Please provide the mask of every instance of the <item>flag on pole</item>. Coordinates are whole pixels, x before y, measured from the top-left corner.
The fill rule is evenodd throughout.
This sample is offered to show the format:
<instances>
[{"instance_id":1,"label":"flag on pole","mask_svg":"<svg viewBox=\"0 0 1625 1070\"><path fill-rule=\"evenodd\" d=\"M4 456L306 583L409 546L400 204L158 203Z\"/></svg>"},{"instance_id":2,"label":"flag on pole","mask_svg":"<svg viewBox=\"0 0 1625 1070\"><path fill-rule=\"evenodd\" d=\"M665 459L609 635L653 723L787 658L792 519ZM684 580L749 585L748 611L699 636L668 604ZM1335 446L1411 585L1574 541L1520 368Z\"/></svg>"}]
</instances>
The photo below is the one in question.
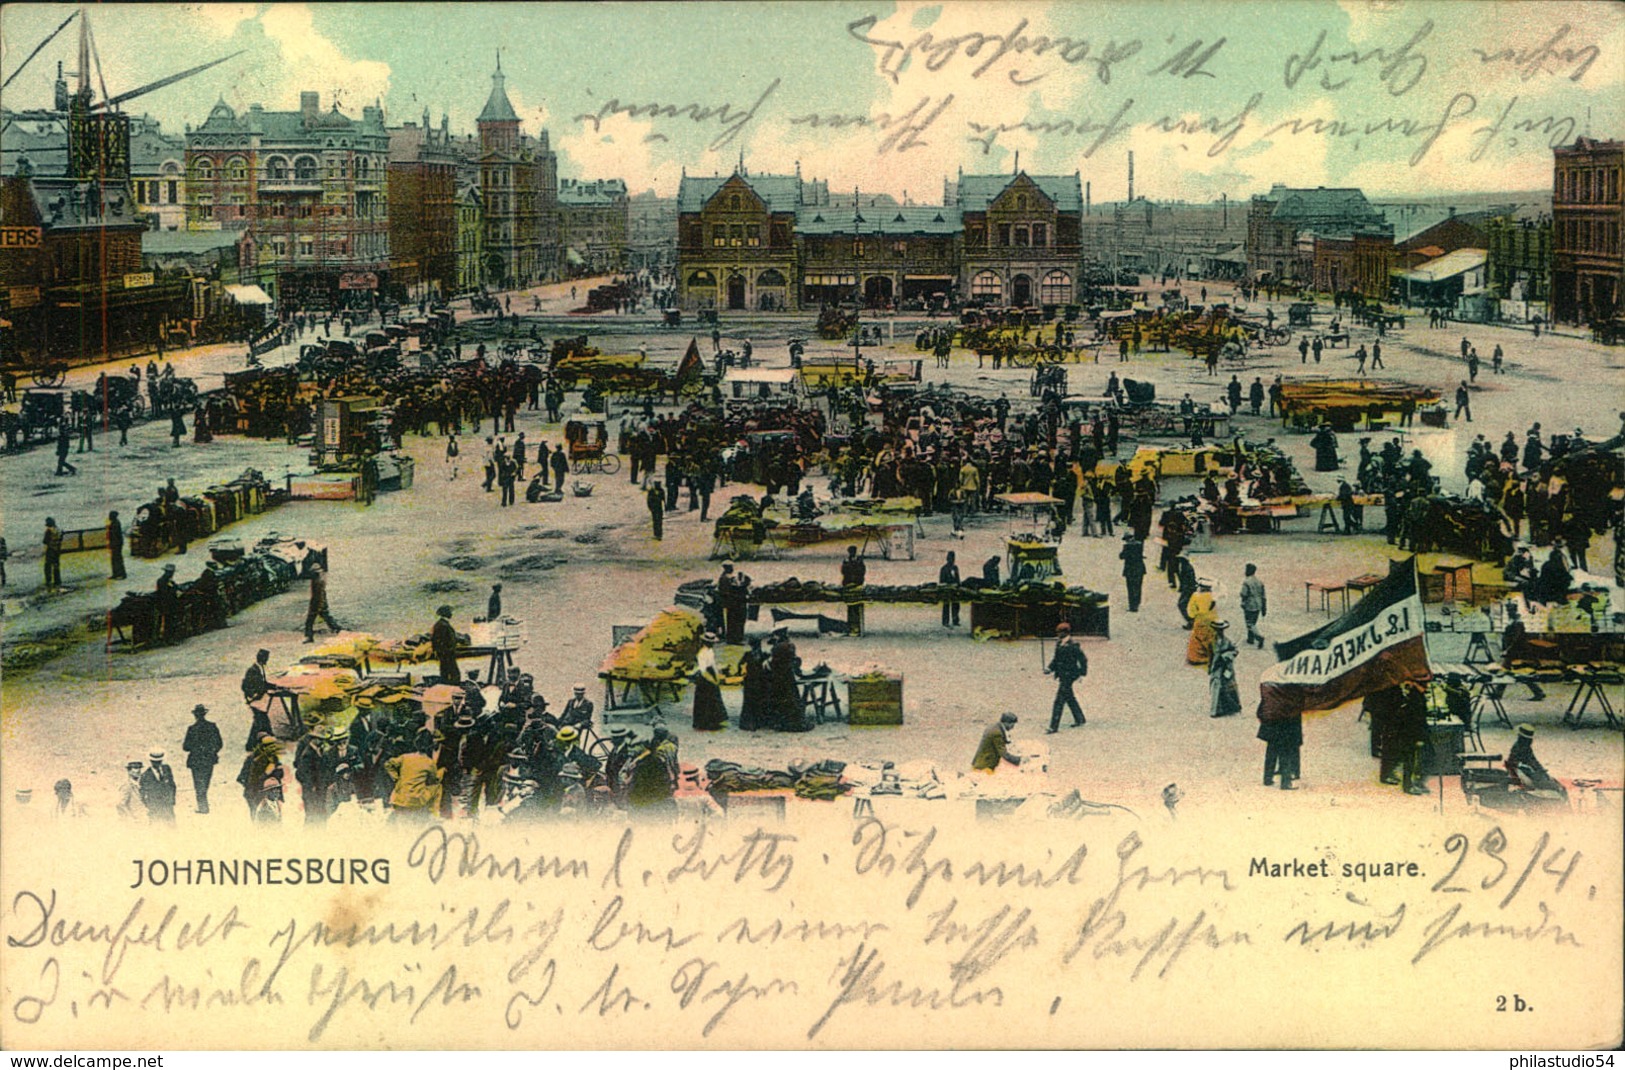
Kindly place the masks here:
<instances>
[{"instance_id":1,"label":"flag on pole","mask_svg":"<svg viewBox=\"0 0 1625 1070\"><path fill-rule=\"evenodd\" d=\"M1319 629L1274 646L1278 662L1261 676L1258 719L1268 721L1290 718L1310 710L1328 710L1375 691L1408 681L1425 681L1431 677L1425 641L1423 612L1418 590L1414 557L1391 565L1389 577L1371 589L1351 610Z\"/></svg>"}]
</instances>

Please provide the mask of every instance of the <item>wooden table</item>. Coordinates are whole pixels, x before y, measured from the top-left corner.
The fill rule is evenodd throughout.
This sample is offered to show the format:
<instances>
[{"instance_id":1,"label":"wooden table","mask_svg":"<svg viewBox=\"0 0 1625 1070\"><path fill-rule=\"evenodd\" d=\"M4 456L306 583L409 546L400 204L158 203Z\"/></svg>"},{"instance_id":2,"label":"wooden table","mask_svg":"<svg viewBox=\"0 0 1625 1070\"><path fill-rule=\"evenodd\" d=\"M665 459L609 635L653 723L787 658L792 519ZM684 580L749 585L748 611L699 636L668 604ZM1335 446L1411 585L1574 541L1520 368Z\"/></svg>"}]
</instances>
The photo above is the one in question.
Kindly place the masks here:
<instances>
[{"instance_id":1,"label":"wooden table","mask_svg":"<svg viewBox=\"0 0 1625 1070\"><path fill-rule=\"evenodd\" d=\"M1335 594L1341 594L1344 613L1349 609L1349 586L1347 581L1326 583L1311 581L1305 581L1306 595L1306 612L1311 609L1311 593L1318 591L1321 595L1323 613L1331 615L1331 597Z\"/></svg>"}]
</instances>

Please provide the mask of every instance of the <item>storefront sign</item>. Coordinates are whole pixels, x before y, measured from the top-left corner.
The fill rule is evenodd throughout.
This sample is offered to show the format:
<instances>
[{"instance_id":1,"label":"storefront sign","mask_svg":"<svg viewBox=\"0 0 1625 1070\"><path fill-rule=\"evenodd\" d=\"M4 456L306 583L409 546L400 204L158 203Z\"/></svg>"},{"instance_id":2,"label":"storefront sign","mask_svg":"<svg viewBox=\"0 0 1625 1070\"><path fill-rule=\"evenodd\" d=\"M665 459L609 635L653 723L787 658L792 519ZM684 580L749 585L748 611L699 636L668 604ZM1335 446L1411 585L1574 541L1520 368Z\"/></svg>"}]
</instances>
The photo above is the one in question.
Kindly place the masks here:
<instances>
[{"instance_id":1,"label":"storefront sign","mask_svg":"<svg viewBox=\"0 0 1625 1070\"><path fill-rule=\"evenodd\" d=\"M376 290L378 286L378 278L376 274L371 272L348 272L341 274L338 287L342 290Z\"/></svg>"},{"instance_id":2,"label":"storefront sign","mask_svg":"<svg viewBox=\"0 0 1625 1070\"><path fill-rule=\"evenodd\" d=\"M36 227L0 227L0 248L38 248L42 243L42 228Z\"/></svg>"},{"instance_id":3,"label":"storefront sign","mask_svg":"<svg viewBox=\"0 0 1625 1070\"><path fill-rule=\"evenodd\" d=\"M142 288L153 285L154 281L154 274L150 272L142 273L128 273L123 276L123 285L126 290Z\"/></svg>"}]
</instances>

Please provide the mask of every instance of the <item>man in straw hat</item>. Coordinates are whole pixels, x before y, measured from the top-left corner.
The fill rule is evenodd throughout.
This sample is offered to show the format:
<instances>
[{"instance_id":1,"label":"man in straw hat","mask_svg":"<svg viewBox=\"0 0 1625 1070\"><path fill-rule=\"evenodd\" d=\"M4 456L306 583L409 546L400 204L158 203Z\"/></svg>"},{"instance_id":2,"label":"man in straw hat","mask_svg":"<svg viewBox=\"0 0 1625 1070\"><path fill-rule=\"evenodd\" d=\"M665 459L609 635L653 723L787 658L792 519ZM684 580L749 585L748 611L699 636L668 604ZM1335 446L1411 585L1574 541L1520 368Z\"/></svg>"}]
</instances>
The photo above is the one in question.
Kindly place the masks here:
<instances>
[{"instance_id":1,"label":"man in straw hat","mask_svg":"<svg viewBox=\"0 0 1625 1070\"><path fill-rule=\"evenodd\" d=\"M165 752L160 749L153 749L149 755L150 763L141 775L139 785L140 796L152 823L173 825L175 821L174 810L177 792L172 769L164 760Z\"/></svg>"}]
</instances>

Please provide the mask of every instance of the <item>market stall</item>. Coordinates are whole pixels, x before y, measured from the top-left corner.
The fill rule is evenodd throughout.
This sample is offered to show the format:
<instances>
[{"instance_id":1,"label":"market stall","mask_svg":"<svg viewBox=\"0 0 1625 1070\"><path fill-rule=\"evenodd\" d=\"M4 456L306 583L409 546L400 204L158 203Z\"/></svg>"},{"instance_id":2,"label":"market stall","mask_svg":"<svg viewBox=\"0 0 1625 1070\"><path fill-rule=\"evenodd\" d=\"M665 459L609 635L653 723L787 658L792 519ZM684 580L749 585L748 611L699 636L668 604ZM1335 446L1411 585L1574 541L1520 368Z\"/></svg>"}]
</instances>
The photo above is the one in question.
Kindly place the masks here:
<instances>
[{"instance_id":1,"label":"market stall","mask_svg":"<svg viewBox=\"0 0 1625 1070\"><path fill-rule=\"evenodd\" d=\"M1358 425L1371 430L1401 426L1412 415L1439 402L1442 396L1438 390L1413 384L1383 380L1298 378L1284 380L1281 385L1281 410L1284 426L1307 431L1325 422L1335 431L1352 432Z\"/></svg>"}]
</instances>

